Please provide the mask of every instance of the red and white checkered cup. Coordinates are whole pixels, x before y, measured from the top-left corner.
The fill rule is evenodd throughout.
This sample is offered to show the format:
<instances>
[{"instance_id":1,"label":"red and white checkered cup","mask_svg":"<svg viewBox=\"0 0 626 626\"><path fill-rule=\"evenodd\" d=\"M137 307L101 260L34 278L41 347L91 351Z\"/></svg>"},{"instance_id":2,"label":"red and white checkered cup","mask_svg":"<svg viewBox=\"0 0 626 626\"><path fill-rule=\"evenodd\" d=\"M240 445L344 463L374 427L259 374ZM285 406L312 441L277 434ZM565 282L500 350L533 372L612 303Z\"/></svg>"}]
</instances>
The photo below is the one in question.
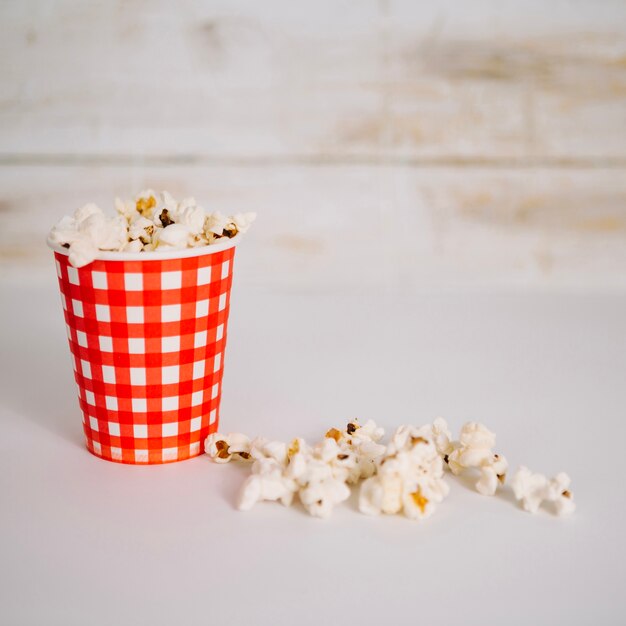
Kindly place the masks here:
<instances>
[{"instance_id":1,"label":"red and white checkered cup","mask_svg":"<svg viewBox=\"0 0 626 626\"><path fill-rule=\"evenodd\" d=\"M112 461L135 464L153 464L184 460L202 454L204 439L218 427L222 380L235 246L239 240L239 235L222 243L185 250L131 253L101 252L96 260L80 269L69 265L68 250L52 244L56 265L70 348L72 354L87 447L95 456Z\"/></svg>"}]
</instances>

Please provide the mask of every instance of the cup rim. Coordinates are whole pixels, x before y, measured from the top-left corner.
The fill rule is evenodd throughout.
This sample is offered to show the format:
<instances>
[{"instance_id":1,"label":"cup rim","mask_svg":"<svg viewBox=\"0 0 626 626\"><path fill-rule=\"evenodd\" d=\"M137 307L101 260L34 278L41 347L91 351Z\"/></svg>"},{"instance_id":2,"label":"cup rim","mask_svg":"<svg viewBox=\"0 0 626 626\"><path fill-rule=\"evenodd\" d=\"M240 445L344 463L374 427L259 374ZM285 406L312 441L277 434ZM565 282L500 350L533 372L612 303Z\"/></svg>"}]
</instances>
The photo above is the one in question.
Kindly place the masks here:
<instances>
[{"instance_id":1,"label":"cup rim","mask_svg":"<svg viewBox=\"0 0 626 626\"><path fill-rule=\"evenodd\" d=\"M102 251L101 250L94 260L119 261L158 261L207 255L220 252L235 247L241 239L241 234L239 233L231 238L223 238L227 241L218 243L190 248L178 249L160 250L145 252ZM49 248L68 257L70 253L69 249L51 241L49 236L46 241Z\"/></svg>"}]
</instances>

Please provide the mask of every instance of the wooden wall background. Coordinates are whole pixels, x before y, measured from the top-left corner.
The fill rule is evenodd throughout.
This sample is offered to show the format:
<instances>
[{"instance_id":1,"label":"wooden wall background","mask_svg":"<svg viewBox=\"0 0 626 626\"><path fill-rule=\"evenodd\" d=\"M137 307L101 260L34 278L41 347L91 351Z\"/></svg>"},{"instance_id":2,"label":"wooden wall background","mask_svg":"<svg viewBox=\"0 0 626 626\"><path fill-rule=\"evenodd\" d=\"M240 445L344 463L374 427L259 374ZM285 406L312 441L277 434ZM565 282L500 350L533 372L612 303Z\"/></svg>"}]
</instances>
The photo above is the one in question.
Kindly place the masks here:
<instances>
[{"instance_id":1,"label":"wooden wall background","mask_svg":"<svg viewBox=\"0 0 626 626\"><path fill-rule=\"evenodd\" d=\"M272 0L151 1L5 0L0 5L0 261L5 270L46 272L51 260L42 240L53 221L88 200L110 205L113 197L151 186L202 199L205 205L226 211L257 210L260 218L240 254L240 281L278 289L415 289L437 287L511 287L597 289L626 289L626 4L623 0L517 1L318 0L309 3Z\"/></svg>"}]
</instances>

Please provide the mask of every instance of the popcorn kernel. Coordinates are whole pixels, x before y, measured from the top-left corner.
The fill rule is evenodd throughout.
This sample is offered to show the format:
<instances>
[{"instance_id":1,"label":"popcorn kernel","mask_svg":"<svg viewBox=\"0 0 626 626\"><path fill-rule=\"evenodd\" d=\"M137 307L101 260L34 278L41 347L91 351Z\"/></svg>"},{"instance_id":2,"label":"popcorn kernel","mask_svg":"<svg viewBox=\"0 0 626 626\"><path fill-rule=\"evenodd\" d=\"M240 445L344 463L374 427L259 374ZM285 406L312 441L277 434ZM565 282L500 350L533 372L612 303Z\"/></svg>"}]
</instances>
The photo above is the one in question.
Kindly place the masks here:
<instances>
[{"instance_id":1,"label":"popcorn kernel","mask_svg":"<svg viewBox=\"0 0 626 626\"><path fill-rule=\"evenodd\" d=\"M147 198L141 198L136 201L136 208L139 213L146 217L148 216L150 212L157 204L156 198L154 196L150 196Z\"/></svg>"},{"instance_id":2,"label":"popcorn kernel","mask_svg":"<svg viewBox=\"0 0 626 626\"><path fill-rule=\"evenodd\" d=\"M423 515L427 505L429 501L427 498L422 495L421 487L418 486L417 490L410 494L413 500L420 510Z\"/></svg>"},{"instance_id":3,"label":"popcorn kernel","mask_svg":"<svg viewBox=\"0 0 626 626\"><path fill-rule=\"evenodd\" d=\"M221 459L226 459L230 457L229 449L229 445L224 441L217 441L215 444L217 451L217 457Z\"/></svg>"},{"instance_id":4,"label":"popcorn kernel","mask_svg":"<svg viewBox=\"0 0 626 626\"><path fill-rule=\"evenodd\" d=\"M342 436L341 432L337 429L335 428L331 428L326 432L325 437L333 439L337 442L339 442Z\"/></svg>"}]
</instances>

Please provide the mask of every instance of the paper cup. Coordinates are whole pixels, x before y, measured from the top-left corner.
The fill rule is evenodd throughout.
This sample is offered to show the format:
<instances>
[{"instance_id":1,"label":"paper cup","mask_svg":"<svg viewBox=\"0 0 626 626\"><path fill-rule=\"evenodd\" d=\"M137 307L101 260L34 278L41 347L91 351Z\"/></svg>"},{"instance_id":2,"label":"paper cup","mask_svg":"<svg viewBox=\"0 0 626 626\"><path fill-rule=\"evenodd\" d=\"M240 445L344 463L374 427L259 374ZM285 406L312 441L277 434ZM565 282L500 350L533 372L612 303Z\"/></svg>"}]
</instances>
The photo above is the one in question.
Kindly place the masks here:
<instances>
[{"instance_id":1,"label":"paper cup","mask_svg":"<svg viewBox=\"0 0 626 626\"><path fill-rule=\"evenodd\" d=\"M220 244L178 251L138 253L102 252L94 262L77 269L69 264L68 250L53 244L57 272L88 450L106 460L135 464L153 464L184 460L202 454L204 440L218 425L234 253L239 236Z\"/></svg>"}]
</instances>

